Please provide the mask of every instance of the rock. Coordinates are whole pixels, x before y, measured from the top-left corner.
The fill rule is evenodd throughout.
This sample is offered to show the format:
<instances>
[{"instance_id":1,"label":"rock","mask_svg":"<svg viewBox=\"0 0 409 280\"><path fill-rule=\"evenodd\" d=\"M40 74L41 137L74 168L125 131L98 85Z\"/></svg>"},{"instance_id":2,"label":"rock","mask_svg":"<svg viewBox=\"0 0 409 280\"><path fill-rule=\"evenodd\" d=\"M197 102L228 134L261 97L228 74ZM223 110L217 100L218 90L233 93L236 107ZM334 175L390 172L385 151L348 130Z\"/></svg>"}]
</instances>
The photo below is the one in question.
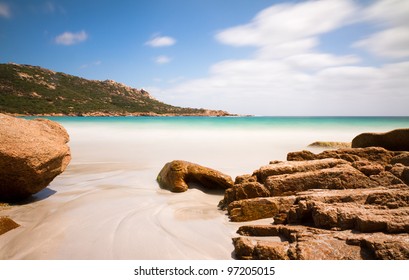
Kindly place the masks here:
<instances>
[{"instance_id":1,"label":"rock","mask_svg":"<svg viewBox=\"0 0 409 280\"><path fill-rule=\"evenodd\" d=\"M399 163L405 165L405 166L409 166L409 152L407 152L399 154L391 159L391 164L395 164Z\"/></svg>"},{"instance_id":2,"label":"rock","mask_svg":"<svg viewBox=\"0 0 409 280\"><path fill-rule=\"evenodd\" d=\"M241 236L233 239L237 259L318 259L322 260L361 259L407 259L409 254L408 248L409 228L409 167L405 165L408 153L387 150L379 147L327 150L318 154L305 151L288 154L287 162L271 161L269 165L260 167L250 175L237 176L233 187L226 190L221 204L226 208L232 222L238 222L274 218L274 225L249 225L240 227L238 232Z\"/></svg>"},{"instance_id":3,"label":"rock","mask_svg":"<svg viewBox=\"0 0 409 280\"><path fill-rule=\"evenodd\" d=\"M232 202L228 206L228 213L232 222L238 222L254 220L273 217L275 221L278 220L285 222L286 218L288 212L293 205L295 201L295 196L288 196L284 197L278 197L258 198L241 200Z\"/></svg>"},{"instance_id":4,"label":"rock","mask_svg":"<svg viewBox=\"0 0 409 280\"><path fill-rule=\"evenodd\" d=\"M331 168L342 164L346 164L347 162L343 160L337 159L328 158L326 159L313 160L298 162L281 162L264 166L253 172L253 176L256 176L258 182L265 183L266 179L271 176L297 173L310 171L314 171L322 169Z\"/></svg>"},{"instance_id":5,"label":"rock","mask_svg":"<svg viewBox=\"0 0 409 280\"><path fill-rule=\"evenodd\" d=\"M235 257L239 259L246 260L288 260L289 258L287 254L289 244L286 242L275 242L257 241L253 241L248 238L239 237L233 238L233 242L235 249Z\"/></svg>"},{"instance_id":6,"label":"rock","mask_svg":"<svg viewBox=\"0 0 409 280\"><path fill-rule=\"evenodd\" d=\"M320 141L316 141L318 142L314 142L308 145L310 147L327 148L351 148L351 143L347 142L334 142Z\"/></svg>"},{"instance_id":7,"label":"rock","mask_svg":"<svg viewBox=\"0 0 409 280\"><path fill-rule=\"evenodd\" d=\"M348 164L344 164L331 168L322 169L314 171L303 172L273 176L271 176L266 179L265 186L269 191L272 196L276 196L293 195L300 192L312 189L347 189L368 188L377 186L377 184L372 180L359 171Z\"/></svg>"},{"instance_id":8,"label":"rock","mask_svg":"<svg viewBox=\"0 0 409 280\"><path fill-rule=\"evenodd\" d=\"M352 237L347 240L348 243L356 243L358 242L359 246L369 253L374 259L389 260L409 260L409 235L386 235L378 233L377 234L367 235L361 235L357 237Z\"/></svg>"},{"instance_id":9,"label":"rock","mask_svg":"<svg viewBox=\"0 0 409 280\"><path fill-rule=\"evenodd\" d=\"M403 188L391 189L383 188L359 190L352 191L346 190L332 191L328 193L323 191L309 192L299 194L297 201L288 213L288 223L295 224L308 224L317 228L342 230L353 229L363 232L409 233L409 192L409 188Z\"/></svg>"},{"instance_id":10,"label":"rock","mask_svg":"<svg viewBox=\"0 0 409 280\"><path fill-rule=\"evenodd\" d=\"M401 154L400 153L389 151L383 148L377 147L369 147L367 148L358 148L342 149L325 151L319 154L315 154L309 151L292 152L288 153L287 158L288 161L304 161L322 159L329 158L338 159L342 159L349 162L352 162L365 160L383 165L389 164L394 156Z\"/></svg>"},{"instance_id":11,"label":"rock","mask_svg":"<svg viewBox=\"0 0 409 280\"><path fill-rule=\"evenodd\" d=\"M206 188L213 189L227 189L233 187L233 181L231 177L213 169L201 166L197 164L179 160L175 160L166 164L162 169L157 177L157 180L161 188L167 189L173 192L183 192L187 190L189 183L196 183Z\"/></svg>"},{"instance_id":12,"label":"rock","mask_svg":"<svg viewBox=\"0 0 409 280\"><path fill-rule=\"evenodd\" d=\"M247 237L237 237L233 239L237 259L269 259L284 260L288 259L297 260L359 260L372 259L407 260L409 256L409 234L390 235L382 233L364 234L356 233L348 230L344 231L334 231L317 229L303 226L277 225L248 225L239 228L238 233ZM267 237L279 237L282 242L274 241L261 241L256 238L260 236Z\"/></svg>"},{"instance_id":13,"label":"rock","mask_svg":"<svg viewBox=\"0 0 409 280\"><path fill-rule=\"evenodd\" d=\"M65 129L60 125L52 121L43 119L29 120L16 118L0 114L0 201L14 201L24 199L48 186L51 181L58 175L64 171L71 159L70 149L67 144L69 137Z\"/></svg>"},{"instance_id":14,"label":"rock","mask_svg":"<svg viewBox=\"0 0 409 280\"><path fill-rule=\"evenodd\" d=\"M361 160L363 161L357 161L353 162L352 166L360 171L367 176L376 175L377 175L384 171L385 168L382 165L365 160Z\"/></svg>"},{"instance_id":15,"label":"rock","mask_svg":"<svg viewBox=\"0 0 409 280\"><path fill-rule=\"evenodd\" d=\"M270 192L265 188L263 184L256 182L244 182L239 184L235 184L232 188L230 188L225 191L224 198L218 205L224 210L232 201L247 199L261 197L270 197Z\"/></svg>"},{"instance_id":16,"label":"rock","mask_svg":"<svg viewBox=\"0 0 409 280\"><path fill-rule=\"evenodd\" d=\"M352 148L378 147L382 147L388 150L395 151L409 151L409 128L405 128L403 129L398 129L394 130L384 133L363 133L355 137L352 141Z\"/></svg>"},{"instance_id":17,"label":"rock","mask_svg":"<svg viewBox=\"0 0 409 280\"><path fill-rule=\"evenodd\" d=\"M0 235L1 235L7 232L20 226L19 224L18 224L8 217L4 216L0 216Z\"/></svg>"},{"instance_id":18,"label":"rock","mask_svg":"<svg viewBox=\"0 0 409 280\"><path fill-rule=\"evenodd\" d=\"M234 201L259 197L268 197L275 196L290 195L313 188L325 188L334 189L345 188L374 187L376 183L353 167L345 161L340 159L320 159L322 160L280 162L261 167L250 175L240 176L237 178L233 187L225 191L225 195L220 204L225 209L230 203Z\"/></svg>"},{"instance_id":19,"label":"rock","mask_svg":"<svg viewBox=\"0 0 409 280\"><path fill-rule=\"evenodd\" d=\"M401 164L395 164L395 165L391 167L389 171L396 177L403 181L405 184L409 185L409 167Z\"/></svg>"}]
</instances>

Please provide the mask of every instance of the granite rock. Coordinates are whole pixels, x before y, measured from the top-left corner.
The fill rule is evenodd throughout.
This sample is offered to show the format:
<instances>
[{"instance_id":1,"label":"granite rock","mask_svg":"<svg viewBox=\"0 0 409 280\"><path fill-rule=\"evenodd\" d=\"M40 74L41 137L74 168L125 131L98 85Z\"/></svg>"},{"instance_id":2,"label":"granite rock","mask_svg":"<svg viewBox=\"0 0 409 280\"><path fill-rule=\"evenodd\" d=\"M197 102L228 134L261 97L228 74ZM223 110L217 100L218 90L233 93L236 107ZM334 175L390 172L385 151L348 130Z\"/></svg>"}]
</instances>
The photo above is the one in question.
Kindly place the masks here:
<instances>
[{"instance_id":1,"label":"granite rock","mask_svg":"<svg viewBox=\"0 0 409 280\"><path fill-rule=\"evenodd\" d=\"M0 201L15 201L24 199L31 195L36 193L48 186L51 181L58 175L64 171L71 159L70 149L67 144L69 137L65 129L57 123L49 120L43 119L27 120L0 114Z\"/></svg>"},{"instance_id":2,"label":"granite rock","mask_svg":"<svg viewBox=\"0 0 409 280\"><path fill-rule=\"evenodd\" d=\"M188 183L195 183L210 189L227 189L233 187L233 181L231 177L213 169L185 161L180 160L176 160L165 164L157 177L157 180L161 188L169 190L173 192L182 192L187 191L189 187Z\"/></svg>"}]
</instances>

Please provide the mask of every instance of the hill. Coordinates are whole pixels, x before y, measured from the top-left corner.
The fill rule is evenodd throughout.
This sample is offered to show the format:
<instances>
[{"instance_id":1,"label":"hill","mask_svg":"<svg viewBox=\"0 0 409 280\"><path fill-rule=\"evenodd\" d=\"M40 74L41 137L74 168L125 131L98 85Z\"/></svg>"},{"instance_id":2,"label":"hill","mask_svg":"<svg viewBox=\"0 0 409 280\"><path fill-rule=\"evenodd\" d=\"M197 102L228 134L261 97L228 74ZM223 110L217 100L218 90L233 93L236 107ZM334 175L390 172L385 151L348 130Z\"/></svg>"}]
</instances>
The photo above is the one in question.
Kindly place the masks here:
<instances>
[{"instance_id":1,"label":"hill","mask_svg":"<svg viewBox=\"0 0 409 280\"><path fill-rule=\"evenodd\" d=\"M0 113L5 113L19 115L49 115L94 116L151 115L188 115L221 116L230 115L226 112L202 109L185 108L172 106L159 101L152 97L147 91L135 89L111 80L100 81L94 80L89 80L59 72L56 72L36 66L24 65L10 63L8 64L0 64Z\"/></svg>"}]
</instances>

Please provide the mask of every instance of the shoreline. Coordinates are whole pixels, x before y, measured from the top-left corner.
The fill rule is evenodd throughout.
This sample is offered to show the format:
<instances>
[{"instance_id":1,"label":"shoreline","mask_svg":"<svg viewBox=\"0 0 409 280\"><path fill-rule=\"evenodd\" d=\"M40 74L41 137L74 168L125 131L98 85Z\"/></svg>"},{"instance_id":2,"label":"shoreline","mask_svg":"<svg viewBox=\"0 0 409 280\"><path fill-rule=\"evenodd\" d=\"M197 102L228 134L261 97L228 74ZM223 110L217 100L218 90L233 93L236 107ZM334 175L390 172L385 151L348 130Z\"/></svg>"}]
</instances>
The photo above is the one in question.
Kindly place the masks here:
<instances>
[{"instance_id":1,"label":"shoreline","mask_svg":"<svg viewBox=\"0 0 409 280\"><path fill-rule=\"evenodd\" d=\"M322 139L349 141L358 131L362 132L362 126L337 128L332 125L319 126L314 130L309 126L300 125L294 126L286 124L282 127L266 126L239 126L233 131L229 129L214 129L213 124L201 127L189 126L179 127L157 119L158 125L140 126L121 125L121 122L101 122L96 125L90 124L85 127L78 122L68 122L64 124L71 138L70 144L73 160L64 173L60 174L45 190L37 194L31 202L2 211L1 215L8 215L22 226L0 236L0 259L194 259L233 259L232 253L234 249L232 238L237 237L236 230L241 226L251 222L237 223L230 222L226 213L217 208L217 204L224 197L205 192L198 188L189 189L186 193L175 194L161 189L155 180L164 164L175 159L182 159L218 170L233 177L251 172L273 160L284 160L289 152L306 149L317 153L327 148L308 147L309 143ZM250 223L272 223L271 218Z\"/></svg>"}]
</instances>

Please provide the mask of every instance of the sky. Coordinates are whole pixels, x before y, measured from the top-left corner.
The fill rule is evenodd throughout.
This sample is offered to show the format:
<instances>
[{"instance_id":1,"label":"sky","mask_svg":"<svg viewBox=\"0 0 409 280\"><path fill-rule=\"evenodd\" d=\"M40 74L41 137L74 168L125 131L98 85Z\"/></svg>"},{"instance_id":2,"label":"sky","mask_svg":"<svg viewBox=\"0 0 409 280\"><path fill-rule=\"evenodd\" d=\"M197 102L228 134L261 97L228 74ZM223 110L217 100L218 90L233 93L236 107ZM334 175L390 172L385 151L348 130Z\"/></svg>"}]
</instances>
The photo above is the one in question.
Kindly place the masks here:
<instances>
[{"instance_id":1,"label":"sky","mask_svg":"<svg viewBox=\"0 0 409 280\"><path fill-rule=\"evenodd\" d=\"M338 0L304 1L250 0L32 0L0 0L0 63L14 63L34 65L94 80L114 80L139 89L143 88L163 102L178 106L224 110L234 114L281 116L409 116L409 0Z\"/></svg>"}]
</instances>

